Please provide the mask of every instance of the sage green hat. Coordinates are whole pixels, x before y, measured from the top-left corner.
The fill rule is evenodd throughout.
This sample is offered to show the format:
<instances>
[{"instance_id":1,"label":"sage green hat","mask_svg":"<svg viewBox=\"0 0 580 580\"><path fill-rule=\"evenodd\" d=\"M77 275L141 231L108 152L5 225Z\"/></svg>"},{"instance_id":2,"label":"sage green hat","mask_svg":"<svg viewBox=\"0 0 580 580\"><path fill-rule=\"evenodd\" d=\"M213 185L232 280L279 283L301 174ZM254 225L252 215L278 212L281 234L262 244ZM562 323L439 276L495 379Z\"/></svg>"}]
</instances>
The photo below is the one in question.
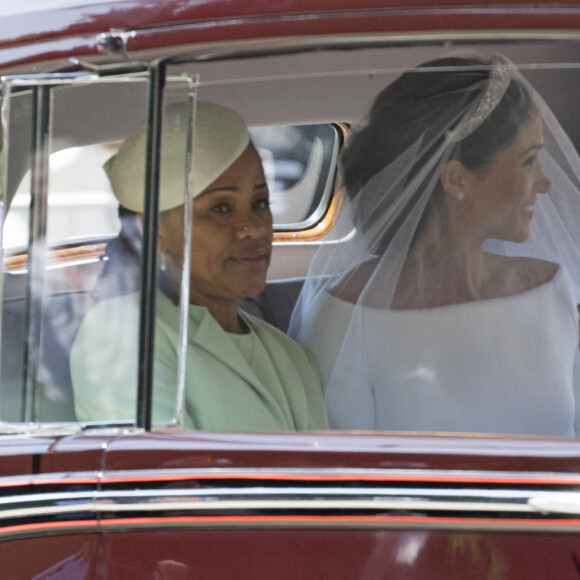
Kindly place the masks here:
<instances>
[{"instance_id":1,"label":"sage green hat","mask_svg":"<svg viewBox=\"0 0 580 580\"><path fill-rule=\"evenodd\" d=\"M194 162L192 192L193 198L204 190L229 168L248 146L250 138L245 121L234 111L221 105L200 101L196 105L194 137ZM186 101L166 106L163 113L160 165L160 191L159 210L163 211L182 205L184 201L188 107ZM143 121L129 134L117 152L103 166L111 184L113 191L121 205L135 212L144 212L145 151L147 122Z\"/></svg>"}]
</instances>

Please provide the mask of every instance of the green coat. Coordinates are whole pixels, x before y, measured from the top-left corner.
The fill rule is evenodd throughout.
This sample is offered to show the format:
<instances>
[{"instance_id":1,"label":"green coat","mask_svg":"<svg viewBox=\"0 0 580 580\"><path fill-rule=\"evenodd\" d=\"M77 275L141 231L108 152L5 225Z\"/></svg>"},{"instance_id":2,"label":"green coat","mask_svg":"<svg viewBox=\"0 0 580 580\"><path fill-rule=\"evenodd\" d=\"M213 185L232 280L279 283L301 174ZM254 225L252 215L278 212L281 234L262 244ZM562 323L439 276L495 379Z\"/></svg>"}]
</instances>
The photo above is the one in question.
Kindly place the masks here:
<instances>
[{"instance_id":1,"label":"green coat","mask_svg":"<svg viewBox=\"0 0 580 580\"><path fill-rule=\"evenodd\" d=\"M274 327L254 317L239 311L251 331L250 335L233 335L224 331L205 307L191 305L189 309L188 341L186 359L185 404L180 423L187 429L249 431L326 429L326 421L318 372L312 357L305 349ZM71 370L75 399L75 410L79 421L135 419L137 380L138 325L139 312L138 293L101 302L88 313L82 324L71 351ZM169 423L176 416L179 325L179 309L162 293L158 291L154 365L153 422Z\"/></svg>"}]
</instances>

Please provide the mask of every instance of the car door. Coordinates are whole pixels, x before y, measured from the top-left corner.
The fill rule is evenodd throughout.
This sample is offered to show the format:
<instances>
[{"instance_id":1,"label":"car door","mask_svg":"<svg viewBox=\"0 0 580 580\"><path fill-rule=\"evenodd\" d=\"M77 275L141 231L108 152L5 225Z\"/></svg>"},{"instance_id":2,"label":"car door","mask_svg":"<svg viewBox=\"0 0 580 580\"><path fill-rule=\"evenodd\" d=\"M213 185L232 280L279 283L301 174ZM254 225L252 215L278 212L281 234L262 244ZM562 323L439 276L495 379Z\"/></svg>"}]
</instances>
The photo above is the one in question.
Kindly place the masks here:
<instances>
[{"instance_id":1,"label":"car door","mask_svg":"<svg viewBox=\"0 0 580 580\"><path fill-rule=\"evenodd\" d=\"M0 551L6 578L55 577L98 577L103 542L99 530L100 516L95 501L101 482L107 445L118 435L120 428L138 429L138 407L136 403L127 421L104 421L97 425L83 425L77 420L69 364L70 349L84 316L101 297L95 287L107 259L105 248L116 236L118 204L108 188L101 164L115 152L115 140L147 114L147 102L154 98L152 74L141 65L102 75L92 72L6 77L2 78L2 230L0 236L3 248L2 292L2 334L0 382L0 488ZM112 105L128 92L132 95L128 110L118 110ZM191 91L190 78L176 80L185 99ZM140 277L138 260L131 284L138 289ZM97 178L86 179L88 166ZM63 164L68 178L63 187ZM125 364L138 365L137 357Z\"/></svg>"}]
</instances>

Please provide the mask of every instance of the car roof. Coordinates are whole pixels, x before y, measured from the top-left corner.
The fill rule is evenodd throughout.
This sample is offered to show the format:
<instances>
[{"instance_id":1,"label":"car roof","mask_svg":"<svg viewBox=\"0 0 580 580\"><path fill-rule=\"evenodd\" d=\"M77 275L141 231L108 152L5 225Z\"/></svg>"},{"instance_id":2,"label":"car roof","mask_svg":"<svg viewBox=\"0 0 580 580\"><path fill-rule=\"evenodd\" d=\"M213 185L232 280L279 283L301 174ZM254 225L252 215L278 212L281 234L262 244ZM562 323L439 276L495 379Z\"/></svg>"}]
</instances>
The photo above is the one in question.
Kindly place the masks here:
<instances>
[{"instance_id":1,"label":"car roof","mask_svg":"<svg viewBox=\"0 0 580 580\"><path fill-rule=\"evenodd\" d=\"M441 1L427 0L287 0L283 2L273 2L269 0L203 0L84 0L28 0L24 2L0 3L0 47L52 38L114 30L136 30L188 22L214 22L218 20L284 16L299 16L308 17L318 14L327 16L344 12L360 14L369 11L390 11L394 16L403 12L462 11L475 12L492 10L496 13L524 12L531 16L535 13L562 15L579 8L577 2L570 0L544 0L540 4L524 0L496 0L491 7L487 1L445 0Z\"/></svg>"}]
</instances>

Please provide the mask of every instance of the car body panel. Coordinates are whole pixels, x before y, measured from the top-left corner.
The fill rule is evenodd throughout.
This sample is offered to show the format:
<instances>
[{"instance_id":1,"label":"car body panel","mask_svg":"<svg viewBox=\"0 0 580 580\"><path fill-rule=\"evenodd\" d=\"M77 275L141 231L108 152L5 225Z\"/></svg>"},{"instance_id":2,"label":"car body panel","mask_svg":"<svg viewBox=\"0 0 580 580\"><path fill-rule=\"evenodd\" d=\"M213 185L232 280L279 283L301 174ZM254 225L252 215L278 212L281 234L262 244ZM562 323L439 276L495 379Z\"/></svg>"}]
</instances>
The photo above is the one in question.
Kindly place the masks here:
<instances>
[{"instance_id":1,"label":"car body panel","mask_svg":"<svg viewBox=\"0 0 580 580\"><path fill-rule=\"evenodd\" d=\"M102 462L104 458L104 450L111 436L101 434L94 436L79 435L65 436L37 436L31 430L27 436L14 434L0 436L0 455L3 459L0 463L0 477L4 481L16 475L47 473L51 474L70 471L73 464L79 472L92 472L96 473L102 469Z\"/></svg>"},{"instance_id":2,"label":"car body panel","mask_svg":"<svg viewBox=\"0 0 580 580\"><path fill-rule=\"evenodd\" d=\"M70 58L97 57L111 49L122 57L154 48L177 47L183 44L316 35L423 32L548 30L572 31L580 25L580 10L575 2L545 2L540 5L514 1L495 3L493 7L483 3L448 2L437 4L428 1L400 2L321 2L317 6L297 0L276 7L265 1L247 2L181 2L177 0L160 3L147 0L130 0L126 2L80 2L74 0L49 6L44 4L30 17L34 5L25 7L21 13L13 7L5 14L0 13L4 25L0 37L0 65L5 67L35 63L34 70L44 61L66 61ZM43 23L39 31L38 21Z\"/></svg>"},{"instance_id":3,"label":"car body panel","mask_svg":"<svg viewBox=\"0 0 580 580\"><path fill-rule=\"evenodd\" d=\"M107 534L104 541L105 560L111 578L133 578L132 573L144 576L151 570L162 571L170 578L200 577L254 579L278 578L282 579L319 578L376 580L385 578L463 580L468 569L470 578L541 578L546 577L577 578L579 547L577 537L569 534L548 537L543 550L531 550L527 536L516 534L456 533L404 531L367 530L363 532L347 529L251 530L241 534L236 530L205 530L197 531L120 532Z\"/></svg>"},{"instance_id":4,"label":"car body panel","mask_svg":"<svg viewBox=\"0 0 580 580\"><path fill-rule=\"evenodd\" d=\"M148 460L162 468L219 468L228 467L237 468L260 467L295 468L309 465L332 468L389 469L402 469L407 468L436 470L442 469L479 470L484 463L487 469L495 471L531 472L535 471L565 474L580 474L580 442L566 439L506 438L487 436L475 437L447 436L422 434L370 433L333 433L297 434L279 433L268 435L267 445L262 435L243 433L155 433L121 435L107 445L107 470L143 469Z\"/></svg>"},{"instance_id":5,"label":"car body panel","mask_svg":"<svg viewBox=\"0 0 580 580\"><path fill-rule=\"evenodd\" d=\"M119 433L108 441L90 436L40 440L36 452L49 444L56 455L74 450L94 458L86 464L76 458L68 473L44 471L26 478L2 477L0 548L11 563L33 543L40 546L41 558L19 567L20 577L31 577L42 561L48 570L96 570L96 553L103 555L101 575L79 577L129 578L157 571L168 576L213 570L212 577L227 578L246 561L240 578L265 578L280 566L280 577L381 578L386 570L401 577L461 578L467 568L477 577L515 578L534 573L573 578L578 563L580 519L577 514L549 514L529 507L530 499L575 495L580 483L579 444L572 441L523 439L517 444L488 436L477 441L461 437L324 434L307 435L271 434L265 446L263 436L247 434L161 433ZM99 472L94 469L97 447L106 457ZM454 514L452 504L458 500L464 504ZM58 537L58 550L51 548ZM508 443L513 454L505 454Z\"/></svg>"},{"instance_id":6,"label":"car body panel","mask_svg":"<svg viewBox=\"0 0 580 580\"><path fill-rule=\"evenodd\" d=\"M215 26L221 20L234 19L238 21L261 18L281 19L293 16L309 20L316 19L318 15L350 16L354 13L377 13L391 11L397 16L401 14L442 13L506 13L515 12L526 13L530 16L541 13L564 16L576 6L574 2L545 1L539 4L523 0L498 1L491 7L487 2L473 2L467 3L463 0L447 0L440 2L425 0L367 0L360 2L341 0L310 2L303 0L291 0L273 5L263 0L246 1L242 0L229 1L217 0L202 2L195 0L164 0L160 2L153 0L106 0L99 2L92 0L66 0L47 2L33 1L20 6L6 6L0 13L10 27L3 30L2 37L6 43L21 43L23 38L34 39L59 35L71 36L95 31L97 25L104 29L139 29L198 21L209 27Z\"/></svg>"},{"instance_id":7,"label":"car body panel","mask_svg":"<svg viewBox=\"0 0 580 580\"><path fill-rule=\"evenodd\" d=\"M0 557L2 561L2 575L13 580L28 580L32 578L54 578L63 579L99 578L99 556L101 548L99 534L83 533L62 535L45 536L39 543L38 538L19 538L0 542Z\"/></svg>"}]
</instances>

